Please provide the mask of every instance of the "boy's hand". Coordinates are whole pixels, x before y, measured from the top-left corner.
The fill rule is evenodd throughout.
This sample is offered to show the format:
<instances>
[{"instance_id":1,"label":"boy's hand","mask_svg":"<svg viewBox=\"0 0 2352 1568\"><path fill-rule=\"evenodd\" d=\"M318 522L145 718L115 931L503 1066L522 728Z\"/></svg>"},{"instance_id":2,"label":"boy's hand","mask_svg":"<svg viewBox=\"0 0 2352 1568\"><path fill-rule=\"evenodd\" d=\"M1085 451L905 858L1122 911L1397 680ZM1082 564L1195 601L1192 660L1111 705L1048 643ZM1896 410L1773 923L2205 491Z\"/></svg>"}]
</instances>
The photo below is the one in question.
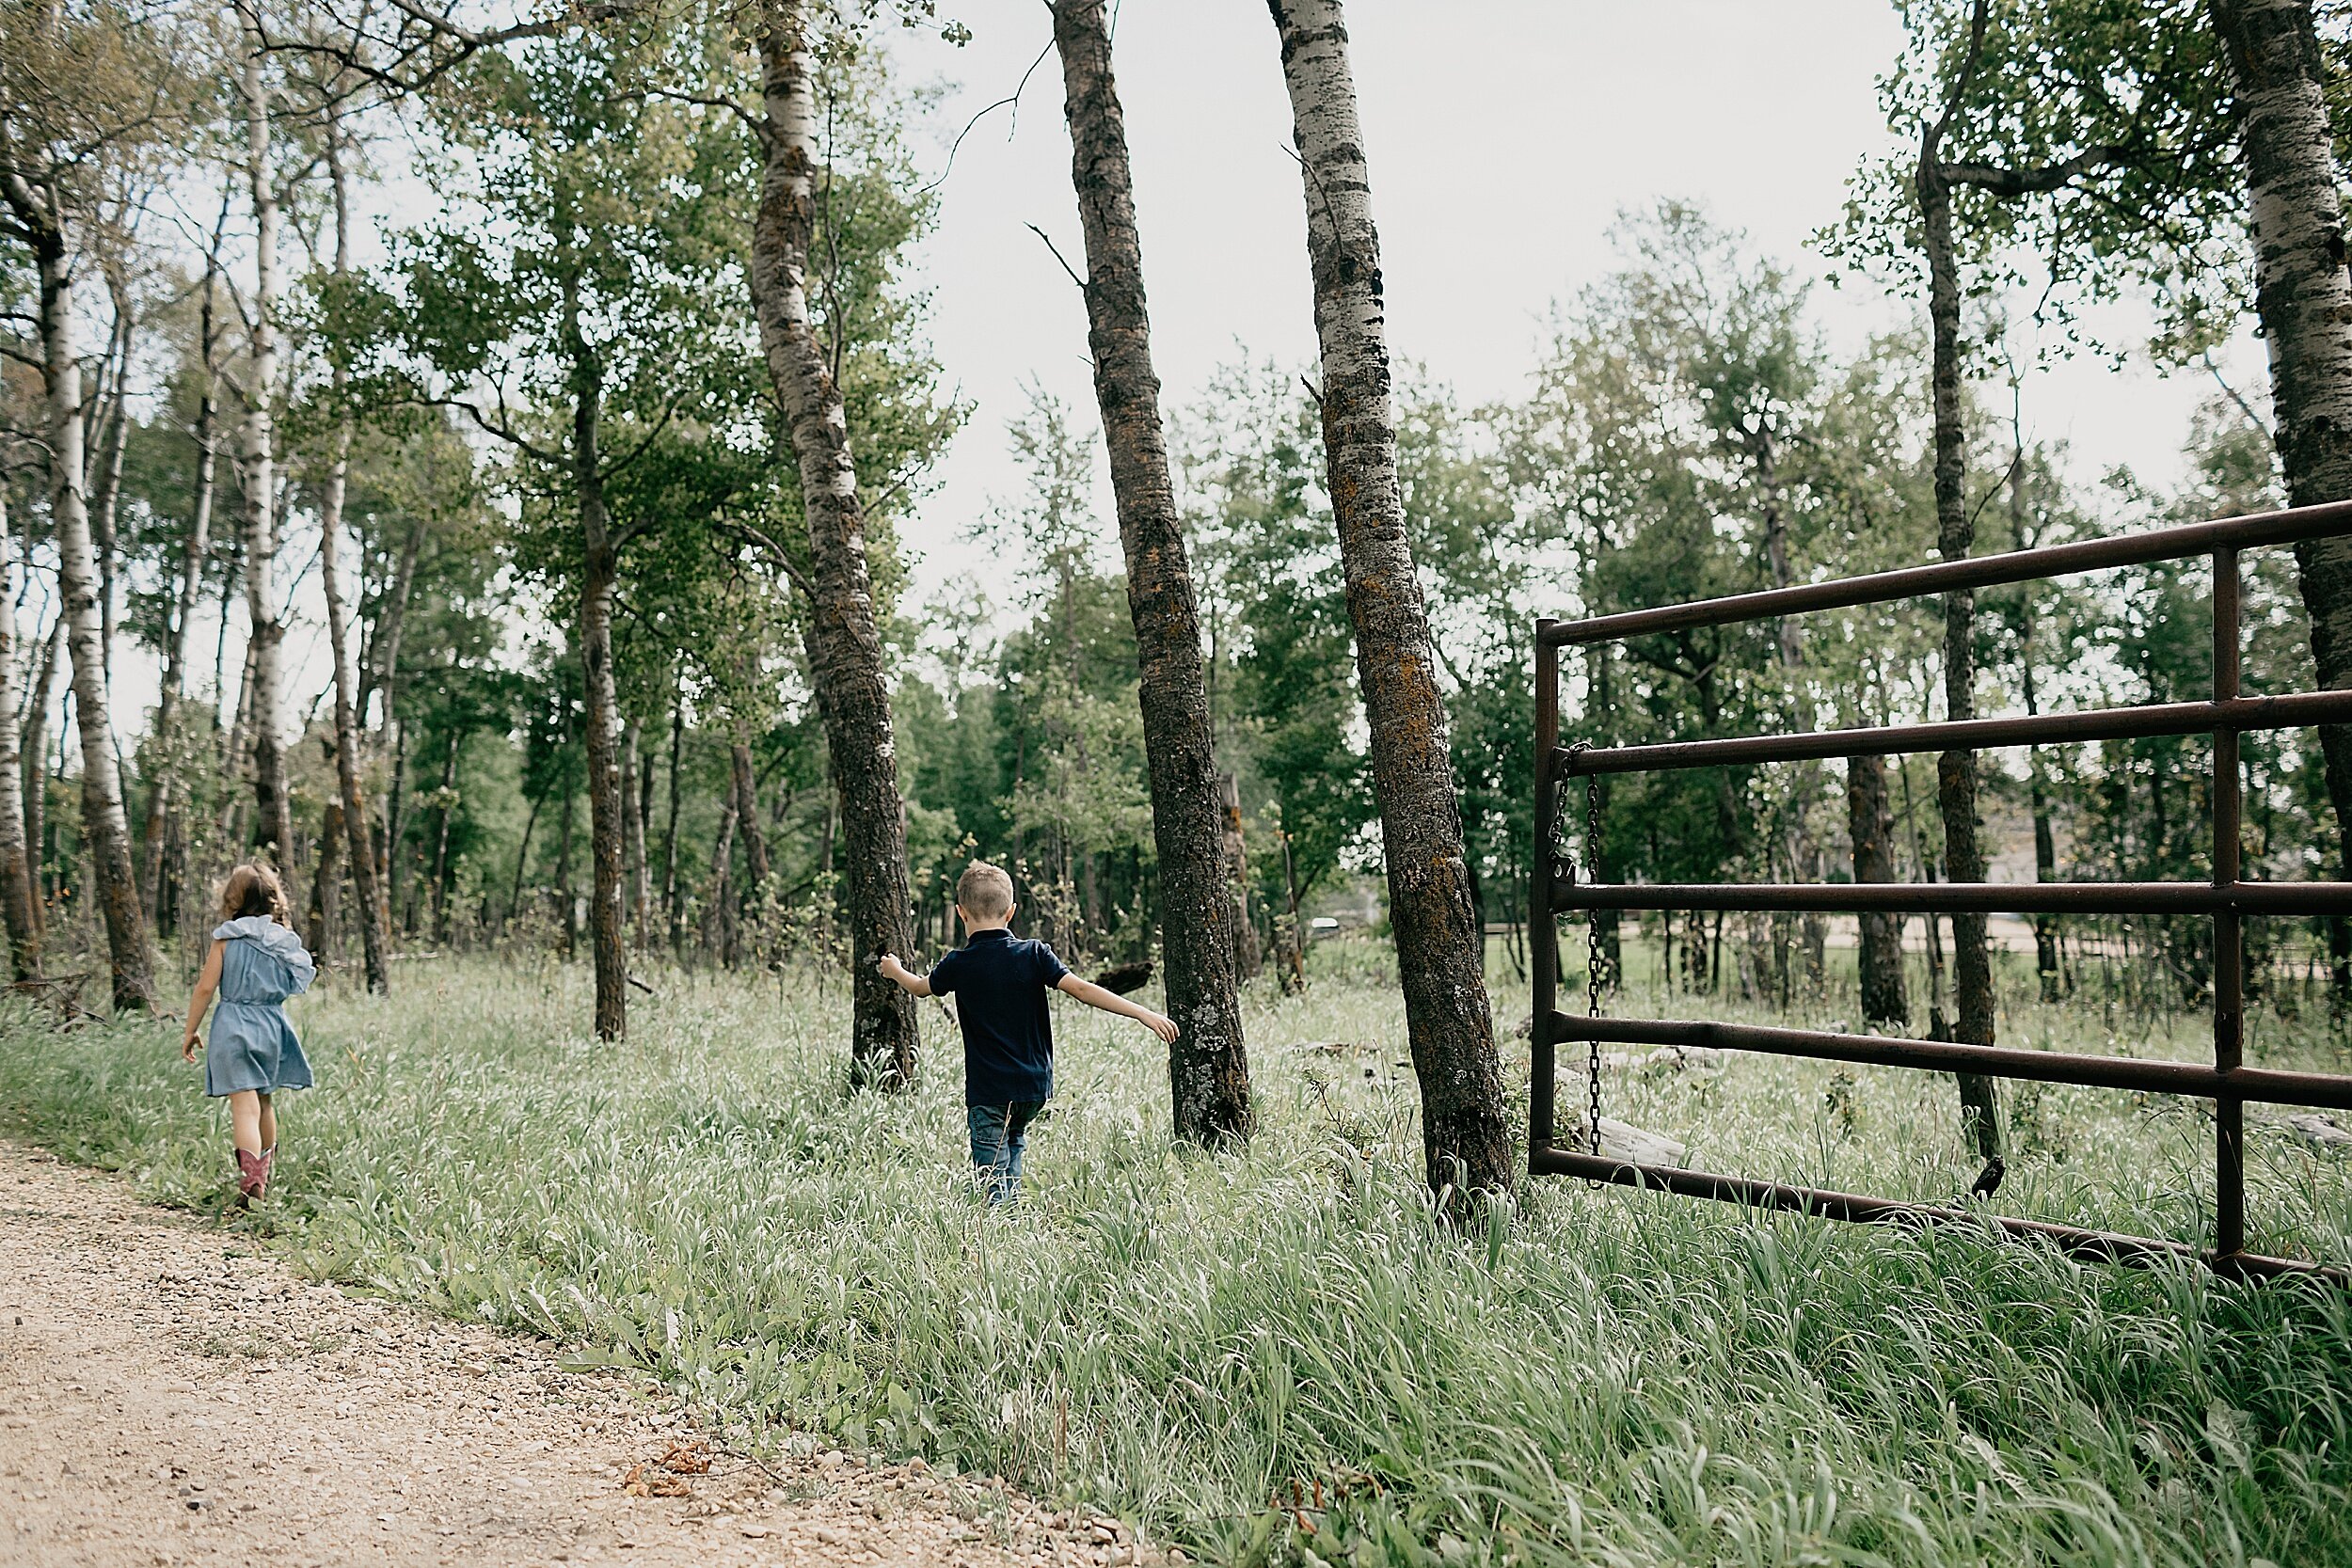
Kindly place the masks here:
<instances>
[{"instance_id":1,"label":"boy's hand","mask_svg":"<svg viewBox=\"0 0 2352 1568\"><path fill-rule=\"evenodd\" d=\"M896 980L908 976L909 973L895 955L888 953L883 953L876 959L879 972L886 977Z\"/></svg>"},{"instance_id":2,"label":"boy's hand","mask_svg":"<svg viewBox=\"0 0 2352 1568\"><path fill-rule=\"evenodd\" d=\"M1164 1015L1145 1010L1139 1015L1139 1021L1166 1043L1173 1043L1178 1037L1180 1032L1179 1027L1173 1020Z\"/></svg>"}]
</instances>

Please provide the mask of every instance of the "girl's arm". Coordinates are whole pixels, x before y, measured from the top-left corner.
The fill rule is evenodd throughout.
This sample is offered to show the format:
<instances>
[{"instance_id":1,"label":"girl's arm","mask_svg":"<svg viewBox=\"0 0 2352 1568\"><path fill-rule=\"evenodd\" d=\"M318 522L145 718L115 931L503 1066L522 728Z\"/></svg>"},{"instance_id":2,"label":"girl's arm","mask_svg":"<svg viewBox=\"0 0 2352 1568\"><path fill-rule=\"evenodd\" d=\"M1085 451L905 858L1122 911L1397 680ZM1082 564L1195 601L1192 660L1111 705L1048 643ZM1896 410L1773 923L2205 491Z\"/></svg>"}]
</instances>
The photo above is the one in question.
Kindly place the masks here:
<instances>
[{"instance_id":1,"label":"girl's arm","mask_svg":"<svg viewBox=\"0 0 2352 1568\"><path fill-rule=\"evenodd\" d=\"M907 970L895 955L883 954L878 958L878 968L882 974L900 986L902 990L917 997L927 997L933 994L928 975L916 975Z\"/></svg>"},{"instance_id":2,"label":"girl's arm","mask_svg":"<svg viewBox=\"0 0 2352 1568\"><path fill-rule=\"evenodd\" d=\"M215 997L220 981L225 951L225 940L215 939L211 943L204 965L196 984L187 1011L184 1036L182 1050L183 1059L192 1063L196 1058L200 1024Z\"/></svg>"},{"instance_id":3,"label":"girl's arm","mask_svg":"<svg viewBox=\"0 0 2352 1568\"><path fill-rule=\"evenodd\" d=\"M1173 1021L1073 974L1065 974L1057 984L1057 989L1096 1008L1133 1019L1142 1023L1166 1042L1173 1042L1178 1037L1179 1027Z\"/></svg>"}]
</instances>

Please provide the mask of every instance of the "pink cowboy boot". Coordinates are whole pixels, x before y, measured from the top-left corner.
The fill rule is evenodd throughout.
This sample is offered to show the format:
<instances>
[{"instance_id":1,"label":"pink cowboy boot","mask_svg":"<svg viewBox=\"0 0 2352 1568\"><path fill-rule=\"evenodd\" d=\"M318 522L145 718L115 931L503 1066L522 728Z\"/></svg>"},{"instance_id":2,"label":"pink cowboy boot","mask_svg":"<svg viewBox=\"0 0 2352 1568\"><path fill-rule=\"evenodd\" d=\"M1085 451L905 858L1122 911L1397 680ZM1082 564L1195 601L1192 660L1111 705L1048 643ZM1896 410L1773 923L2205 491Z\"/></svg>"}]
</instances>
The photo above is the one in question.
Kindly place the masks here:
<instances>
[{"instance_id":1,"label":"pink cowboy boot","mask_svg":"<svg viewBox=\"0 0 2352 1568\"><path fill-rule=\"evenodd\" d=\"M270 1154L256 1155L238 1148L236 1155L239 1170L237 1184L241 1202L249 1203L263 1196L269 1171Z\"/></svg>"}]
</instances>

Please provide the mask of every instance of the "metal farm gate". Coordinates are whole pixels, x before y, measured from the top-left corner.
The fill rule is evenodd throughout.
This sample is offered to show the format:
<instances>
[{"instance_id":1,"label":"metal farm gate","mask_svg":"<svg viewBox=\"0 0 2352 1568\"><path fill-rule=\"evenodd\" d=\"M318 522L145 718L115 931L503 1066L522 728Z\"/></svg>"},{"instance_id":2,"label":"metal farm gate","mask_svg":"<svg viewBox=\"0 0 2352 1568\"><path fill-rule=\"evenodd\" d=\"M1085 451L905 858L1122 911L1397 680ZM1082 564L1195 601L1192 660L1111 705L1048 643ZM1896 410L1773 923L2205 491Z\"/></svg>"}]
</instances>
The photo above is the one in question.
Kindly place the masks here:
<instances>
[{"instance_id":1,"label":"metal farm gate","mask_svg":"<svg viewBox=\"0 0 2352 1568\"><path fill-rule=\"evenodd\" d=\"M2245 1066L2242 922L2249 916L2352 915L2352 883L2242 880L2239 734L2352 721L2352 689L2255 698L2241 695L2240 551L2352 532L2352 502L2255 515L1569 622L1539 620L1536 640L1536 824L1531 909L1534 988L1529 1169L1856 1222L1991 1224L2018 1238L2040 1238L2068 1252L2130 1264L2199 1257L2227 1275L2320 1274L2342 1281L2341 1271L2246 1251L2243 1155L2246 1101L2352 1110L2352 1077ZM1571 780L1603 774L2201 734L2212 735L2213 875L2210 883L1848 884L1595 884L1562 848ZM1598 1147L1600 1044L1693 1046L2210 1099L2215 1102L2217 1197L2212 1248L1608 1157ZM1560 1009L1555 917L1565 911L2209 915L2215 922L2212 1064L2129 1059L1782 1028L1599 1016L1597 987L1592 1016ZM1643 635L1708 627L2199 556L2213 560L2214 688L2211 700L2024 717L1604 748L1560 748L1560 650ZM1556 1046L1584 1043L1594 1111L1578 1148L1560 1143L1555 1110Z\"/></svg>"}]
</instances>

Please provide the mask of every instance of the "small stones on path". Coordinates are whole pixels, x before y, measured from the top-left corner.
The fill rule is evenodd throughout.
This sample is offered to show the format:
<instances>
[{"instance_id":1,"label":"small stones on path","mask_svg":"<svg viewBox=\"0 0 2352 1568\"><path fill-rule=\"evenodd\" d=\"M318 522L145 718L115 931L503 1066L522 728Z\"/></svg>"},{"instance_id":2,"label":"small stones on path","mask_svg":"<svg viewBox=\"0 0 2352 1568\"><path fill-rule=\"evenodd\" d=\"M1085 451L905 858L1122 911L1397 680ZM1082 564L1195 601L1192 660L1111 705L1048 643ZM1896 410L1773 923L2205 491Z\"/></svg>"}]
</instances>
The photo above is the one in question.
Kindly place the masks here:
<instances>
[{"instance_id":1,"label":"small stones on path","mask_svg":"<svg viewBox=\"0 0 2352 1568\"><path fill-rule=\"evenodd\" d=\"M736 1453L697 1429L675 1403L615 1373L565 1370L561 1349L302 1280L240 1236L134 1202L123 1184L0 1141L0 1563L61 1568L325 1568L328 1563L521 1568L552 1562L678 1568L849 1568L880 1561L952 1568L1178 1563L1106 1516L1053 1511L987 1478L944 1476L919 1459L894 1465L795 1438L772 1460Z\"/></svg>"}]
</instances>

